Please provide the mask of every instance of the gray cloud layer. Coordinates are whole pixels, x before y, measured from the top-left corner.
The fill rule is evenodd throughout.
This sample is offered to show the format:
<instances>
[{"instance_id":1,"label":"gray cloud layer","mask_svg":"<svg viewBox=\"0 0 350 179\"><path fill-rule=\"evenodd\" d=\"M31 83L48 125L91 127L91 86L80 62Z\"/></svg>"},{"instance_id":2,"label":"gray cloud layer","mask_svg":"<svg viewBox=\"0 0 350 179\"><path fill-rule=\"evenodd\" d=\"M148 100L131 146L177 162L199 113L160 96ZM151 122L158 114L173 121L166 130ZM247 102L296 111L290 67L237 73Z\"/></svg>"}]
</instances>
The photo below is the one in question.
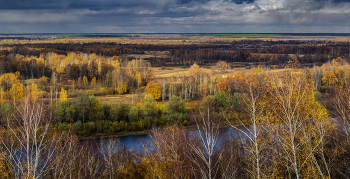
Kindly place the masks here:
<instances>
[{"instance_id":1,"label":"gray cloud layer","mask_svg":"<svg viewBox=\"0 0 350 179\"><path fill-rule=\"evenodd\" d=\"M263 32L267 33L282 32L350 32L350 0L59 0L1 0L0 5L0 33L88 33L92 32L111 33L246 33Z\"/></svg>"}]
</instances>

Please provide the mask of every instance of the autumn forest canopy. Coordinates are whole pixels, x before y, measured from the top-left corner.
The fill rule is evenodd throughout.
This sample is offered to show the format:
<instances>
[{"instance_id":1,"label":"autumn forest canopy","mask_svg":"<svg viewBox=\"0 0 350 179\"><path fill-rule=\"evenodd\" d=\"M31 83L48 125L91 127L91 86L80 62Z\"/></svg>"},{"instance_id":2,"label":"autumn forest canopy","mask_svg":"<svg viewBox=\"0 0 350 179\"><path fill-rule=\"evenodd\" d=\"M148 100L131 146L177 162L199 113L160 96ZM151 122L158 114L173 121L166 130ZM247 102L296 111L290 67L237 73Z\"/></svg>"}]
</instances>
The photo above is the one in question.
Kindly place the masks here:
<instances>
[{"instance_id":1,"label":"autumn forest canopy","mask_svg":"<svg viewBox=\"0 0 350 179\"><path fill-rule=\"evenodd\" d=\"M348 34L135 34L23 34L19 35L0 35L0 178L214 178L350 178L350 39ZM131 149L118 141L119 136L146 134L151 140L143 143L140 150ZM224 131L228 128L236 131L237 136Z\"/></svg>"}]
</instances>

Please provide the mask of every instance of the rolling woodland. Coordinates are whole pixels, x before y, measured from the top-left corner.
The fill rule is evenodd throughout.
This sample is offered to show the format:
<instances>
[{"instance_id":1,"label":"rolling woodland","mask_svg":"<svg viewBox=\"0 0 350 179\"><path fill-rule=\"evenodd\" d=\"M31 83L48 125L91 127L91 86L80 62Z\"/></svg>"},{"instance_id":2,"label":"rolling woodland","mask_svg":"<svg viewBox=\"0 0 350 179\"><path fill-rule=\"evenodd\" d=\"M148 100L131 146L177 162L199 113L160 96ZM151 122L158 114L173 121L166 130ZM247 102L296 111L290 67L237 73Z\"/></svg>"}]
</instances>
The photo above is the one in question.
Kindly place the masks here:
<instances>
[{"instance_id":1,"label":"rolling woodland","mask_svg":"<svg viewBox=\"0 0 350 179\"><path fill-rule=\"evenodd\" d=\"M121 37L12 37L0 38L0 178L196 178L214 179L223 178L350 178L350 47L348 37L338 38L313 37L257 38L242 38L210 36L176 36L172 35L155 37L137 35ZM118 136L132 135L148 134L151 142L142 142L142 150L129 149L118 141ZM236 130L239 135L232 135L223 131L228 128Z\"/></svg>"}]
</instances>

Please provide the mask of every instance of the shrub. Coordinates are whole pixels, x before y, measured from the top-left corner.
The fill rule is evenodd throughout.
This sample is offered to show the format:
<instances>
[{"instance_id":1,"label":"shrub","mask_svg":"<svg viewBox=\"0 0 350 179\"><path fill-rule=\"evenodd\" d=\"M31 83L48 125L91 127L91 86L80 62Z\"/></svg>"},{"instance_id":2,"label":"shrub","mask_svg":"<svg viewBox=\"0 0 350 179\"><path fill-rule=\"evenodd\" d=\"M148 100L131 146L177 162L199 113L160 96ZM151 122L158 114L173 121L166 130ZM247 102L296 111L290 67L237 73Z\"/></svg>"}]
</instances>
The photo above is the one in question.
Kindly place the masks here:
<instances>
[{"instance_id":1,"label":"shrub","mask_svg":"<svg viewBox=\"0 0 350 179\"><path fill-rule=\"evenodd\" d=\"M167 109L169 112L176 113L181 113L185 112L185 102L181 97L173 96L172 96L170 100L167 104Z\"/></svg>"},{"instance_id":2,"label":"shrub","mask_svg":"<svg viewBox=\"0 0 350 179\"><path fill-rule=\"evenodd\" d=\"M235 92L232 97L231 102L230 100L231 107L232 105L235 109L236 108L240 107L240 103L241 95L240 93Z\"/></svg>"},{"instance_id":3,"label":"shrub","mask_svg":"<svg viewBox=\"0 0 350 179\"><path fill-rule=\"evenodd\" d=\"M73 123L75 121L76 121L75 115L76 111L75 106L74 106L72 101L70 100L64 100L60 102L59 102L56 107L56 115L60 122L64 122Z\"/></svg>"},{"instance_id":4,"label":"shrub","mask_svg":"<svg viewBox=\"0 0 350 179\"><path fill-rule=\"evenodd\" d=\"M314 94L315 99L318 101L319 101L319 100L322 96L322 95L319 91L315 91Z\"/></svg>"},{"instance_id":5,"label":"shrub","mask_svg":"<svg viewBox=\"0 0 350 179\"><path fill-rule=\"evenodd\" d=\"M109 120L110 119L111 111L111 105L107 103L103 103L102 107L103 119L105 120Z\"/></svg>"},{"instance_id":6,"label":"shrub","mask_svg":"<svg viewBox=\"0 0 350 179\"><path fill-rule=\"evenodd\" d=\"M83 125L81 121L79 119L77 122L73 124L73 128L77 131L81 131L83 129Z\"/></svg>"},{"instance_id":7,"label":"shrub","mask_svg":"<svg viewBox=\"0 0 350 179\"><path fill-rule=\"evenodd\" d=\"M147 113L147 115L155 115L157 113L156 108L156 103L153 97L149 95L146 95L144 99L144 106Z\"/></svg>"},{"instance_id":8,"label":"shrub","mask_svg":"<svg viewBox=\"0 0 350 179\"><path fill-rule=\"evenodd\" d=\"M130 122L134 122L138 121L142 118L143 114L143 111L141 110L137 107L133 106L132 108L131 106L129 113L128 112L128 117Z\"/></svg>"},{"instance_id":9,"label":"shrub","mask_svg":"<svg viewBox=\"0 0 350 179\"><path fill-rule=\"evenodd\" d=\"M227 106L229 105L229 100L225 92L223 91L217 91L214 97L215 102L216 106L220 109L224 109L228 107Z\"/></svg>"},{"instance_id":10,"label":"shrub","mask_svg":"<svg viewBox=\"0 0 350 179\"><path fill-rule=\"evenodd\" d=\"M111 113L110 118L112 121L130 121L128 120L128 116L130 109L130 108L129 104L125 103L119 103L118 105L114 105L111 109Z\"/></svg>"},{"instance_id":11,"label":"shrub","mask_svg":"<svg viewBox=\"0 0 350 179\"><path fill-rule=\"evenodd\" d=\"M100 88L100 92L103 92L107 94L107 92L106 88Z\"/></svg>"}]
</instances>

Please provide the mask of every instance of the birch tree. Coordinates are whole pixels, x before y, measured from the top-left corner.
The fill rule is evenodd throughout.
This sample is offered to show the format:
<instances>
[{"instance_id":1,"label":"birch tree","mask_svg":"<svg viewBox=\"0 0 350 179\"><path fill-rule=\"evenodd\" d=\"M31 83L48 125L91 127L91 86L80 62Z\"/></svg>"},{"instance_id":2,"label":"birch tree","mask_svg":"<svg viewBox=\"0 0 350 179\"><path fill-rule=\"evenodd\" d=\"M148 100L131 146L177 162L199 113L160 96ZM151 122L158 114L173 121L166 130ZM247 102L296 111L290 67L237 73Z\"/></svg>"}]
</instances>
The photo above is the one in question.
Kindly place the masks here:
<instances>
[{"instance_id":1,"label":"birch tree","mask_svg":"<svg viewBox=\"0 0 350 179\"><path fill-rule=\"evenodd\" d=\"M13 170L15 178L43 178L48 175L50 168L55 162L53 159L56 152L58 152L60 142L63 135L49 130L50 121L44 112L45 110L43 104L31 99L30 95L28 95L18 104L20 105L14 104L14 113L10 116L6 118L6 127L2 133L1 139L0 139L5 151L8 153L7 159L8 159Z\"/></svg>"}]
</instances>

